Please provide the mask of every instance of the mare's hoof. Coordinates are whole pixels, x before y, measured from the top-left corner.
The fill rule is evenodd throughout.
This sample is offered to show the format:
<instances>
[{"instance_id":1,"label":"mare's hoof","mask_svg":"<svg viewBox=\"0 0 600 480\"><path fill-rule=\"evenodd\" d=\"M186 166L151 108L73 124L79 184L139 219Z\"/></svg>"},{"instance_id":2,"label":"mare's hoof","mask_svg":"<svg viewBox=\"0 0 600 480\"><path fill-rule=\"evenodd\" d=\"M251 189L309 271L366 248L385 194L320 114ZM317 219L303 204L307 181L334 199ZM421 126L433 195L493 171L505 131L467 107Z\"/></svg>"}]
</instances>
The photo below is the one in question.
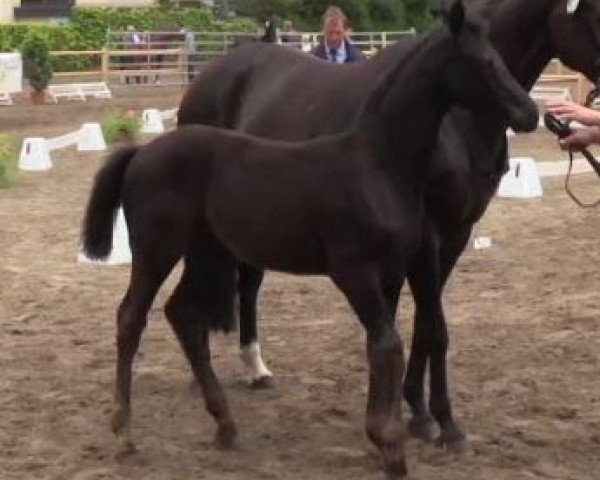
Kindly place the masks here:
<instances>
[{"instance_id":1,"label":"mare's hoof","mask_svg":"<svg viewBox=\"0 0 600 480\"><path fill-rule=\"evenodd\" d=\"M235 450L237 447L237 430L235 425L227 425L219 428L216 435L215 442L217 448L224 450Z\"/></svg>"},{"instance_id":2,"label":"mare's hoof","mask_svg":"<svg viewBox=\"0 0 600 480\"><path fill-rule=\"evenodd\" d=\"M411 418L408 423L408 431L411 437L419 439L429 443L433 442L435 440L435 436L437 432L436 428L436 424L433 418L428 414Z\"/></svg>"},{"instance_id":3,"label":"mare's hoof","mask_svg":"<svg viewBox=\"0 0 600 480\"><path fill-rule=\"evenodd\" d=\"M440 435L436 440L436 447L445 448L449 453L456 454L462 454L466 452L468 448L468 442L465 434L458 426L452 426L454 427L442 431Z\"/></svg>"},{"instance_id":4,"label":"mare's hoof","mask_svg":"<svg viewBox=\"0 0 600 480\"><path fill-rule=\"evenodd\" d=\"M273 389L275 386L274 377L267 375L265 375L258 378L254 379L248 384L251 389L263 390L268 389Z\"/></svg>"}]
</instances>

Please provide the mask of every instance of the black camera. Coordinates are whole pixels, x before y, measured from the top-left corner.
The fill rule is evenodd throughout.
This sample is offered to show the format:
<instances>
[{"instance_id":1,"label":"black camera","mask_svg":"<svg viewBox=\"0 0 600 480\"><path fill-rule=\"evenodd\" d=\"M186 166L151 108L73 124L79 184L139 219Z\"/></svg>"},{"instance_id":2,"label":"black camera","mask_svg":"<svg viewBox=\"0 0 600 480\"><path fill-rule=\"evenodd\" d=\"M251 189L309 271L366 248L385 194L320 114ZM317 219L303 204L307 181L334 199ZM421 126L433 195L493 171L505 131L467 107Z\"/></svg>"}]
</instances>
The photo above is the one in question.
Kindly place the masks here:
<instances>
[{"instance_id":1,"label":"black camera","mask_svg":"<svg viewBox=\"0 0 600 480\"><path fill-rule=\"evenodd\" d=\"M546 126L549 130L560 138L563 138L570 135L572 131L567 121L562 120L550 113L544 113L544 122Z\"/></svg>"}]
</instances>

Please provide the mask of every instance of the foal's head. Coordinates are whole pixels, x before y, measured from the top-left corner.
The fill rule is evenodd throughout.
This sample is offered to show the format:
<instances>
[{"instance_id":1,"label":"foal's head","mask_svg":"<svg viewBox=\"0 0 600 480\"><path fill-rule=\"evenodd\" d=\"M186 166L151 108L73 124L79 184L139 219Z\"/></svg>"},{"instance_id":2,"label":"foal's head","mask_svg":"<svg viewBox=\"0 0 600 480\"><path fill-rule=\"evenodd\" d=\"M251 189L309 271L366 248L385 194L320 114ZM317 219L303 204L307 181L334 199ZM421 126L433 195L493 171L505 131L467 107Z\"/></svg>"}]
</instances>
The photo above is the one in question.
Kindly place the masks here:
<instances>
[{"instance_id":1,"label":"foal's head","mask_svg":"<svg viewBox=\"0 0 600 480\"><path fill-rule=\"evenodd\" d=\"M530 131L537 127L538 113L536 106L527 93L512 76L488 38L486 24L480 19L467 15L462 0L455 0L446 8L442 8L442 14L454 44L452 59L446 62L442 68L440 83L443 93L451 103L460 104L479 113L492 115L502 120L516 131Z\"/></svg>"}]
</instances>

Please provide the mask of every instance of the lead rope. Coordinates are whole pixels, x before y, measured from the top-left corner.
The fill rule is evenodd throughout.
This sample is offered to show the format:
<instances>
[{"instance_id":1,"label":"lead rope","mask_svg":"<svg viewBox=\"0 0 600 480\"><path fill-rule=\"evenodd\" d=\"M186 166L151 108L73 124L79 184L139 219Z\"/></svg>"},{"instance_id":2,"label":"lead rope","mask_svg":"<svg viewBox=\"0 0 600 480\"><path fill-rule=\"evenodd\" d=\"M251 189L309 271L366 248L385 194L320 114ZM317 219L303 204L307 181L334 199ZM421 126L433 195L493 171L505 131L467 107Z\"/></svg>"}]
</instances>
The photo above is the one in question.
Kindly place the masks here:
<instances>
[{"instance_id":1,"label":"lead rope","mask_svg":"<svg viewBox=\"0 0 600 480\"><path fill-rule=\"evenodd\" d=\"M578 205L583 208L592 208L596 207L600 205L600 199L592 203L585 203L578 198L572 191L569 185L570 176L572 171L574 158L573 157L573 151L569 149L569 165L567 174L565 180L565 189L567 193L574 202ZM590 165L594 169L598 176L600 176L600 165L596 159L584 148L581 152L584 156Z\"/></svg>"}]
</instances>

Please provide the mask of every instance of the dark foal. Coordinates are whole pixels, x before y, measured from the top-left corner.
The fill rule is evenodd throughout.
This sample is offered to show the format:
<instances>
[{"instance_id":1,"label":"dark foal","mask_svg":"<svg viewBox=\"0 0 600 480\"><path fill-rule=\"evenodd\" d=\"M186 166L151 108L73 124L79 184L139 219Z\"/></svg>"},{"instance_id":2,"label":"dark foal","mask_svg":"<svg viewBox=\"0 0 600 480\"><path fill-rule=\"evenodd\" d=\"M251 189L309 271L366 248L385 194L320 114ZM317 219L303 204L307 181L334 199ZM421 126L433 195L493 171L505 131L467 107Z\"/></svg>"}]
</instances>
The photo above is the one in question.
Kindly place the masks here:
<instances>
[{"instance_id":1,"label":"dark foal","mask_svg":"<svg viewBox=\"0 0 600 480\"><path fill-rule=\"evenodd\" d=\"M466 19L462 2L456 0L447 14L450 30L440 29L416 42L411 53L390 68L366 100L353 127L346 132L296 144L261 139L236 132L204 126L187 126L162 136L145 146L118 150L98 173L84 220L84 249L90 257L102 258L110 252L114 214L122 201L128 225L133 259L130 285L118 311L116 407L111 423L116 433L123 436L128 449L133 448L130 432L131 365L156 291L181 257L186 262L181 280L164 309L204 394L206 406L218 424L217 441L227 447L232 445L237 434L225 397L211 367L208 341L209 329L229 330L233 324L237 258L259 267L299 274L327 274L345 295L366 330L369 379L366 426L368 436L381 452L388 473L393 477L406 475L405 436L401 413L404 366L403 346L394 324L396 305L411 259L420 247L424 212L424 185L430 171L430 153L443 117L454 102L478 111L483 117L500 117L518 131L536 128L538 115L535 105L506 70L478 22Z\"/></svg>"},{"instance_id":2,"label":"dark foal","mask_svg":"<svg viewBox=\"0 0 600 480\"><path fill-rule=\"evenodd\" d=\"M405 384L405 396L413 412L410 428L414 435L430 439L435 432L430 410L441 428L439 443L460 451L464 445L464 434L453 419L446 378L447 333L441 298L443 288L456 262L466 245L473 225L483 214L507 166L506 153L505 122L500 118L482 118L460 108L455 108L445 117L432 158L432 171L426 186L426 221L422 247L415 263L419 268L410 269L408 276L415 302L415 329ZM379 75L417 42L419 38L408 38L385 49L371 61L347 66L331 66L289 49L257 45L241 48L218 60L204 70L187 92L181 104L178 117L180 124L199 123L231 128L266 137L287 140L300 140L345 129L355 119L365 92L373 88ZM490 16L490 37L511 72L525 88L530 89L549 60L556 55L566 64L595 81L600 74L598 59L600 52L600 1L581 0L574 10L568 12L566 0L484 0L470 2ZM239 264L240 338L243 360L252 368L253 385L270 385L270 373L261 358L257 335L256 299L263 272L244 264ZM428 361L431 381L429 409L425 402L423 382Z\"/></svg>"}]
</instances>

